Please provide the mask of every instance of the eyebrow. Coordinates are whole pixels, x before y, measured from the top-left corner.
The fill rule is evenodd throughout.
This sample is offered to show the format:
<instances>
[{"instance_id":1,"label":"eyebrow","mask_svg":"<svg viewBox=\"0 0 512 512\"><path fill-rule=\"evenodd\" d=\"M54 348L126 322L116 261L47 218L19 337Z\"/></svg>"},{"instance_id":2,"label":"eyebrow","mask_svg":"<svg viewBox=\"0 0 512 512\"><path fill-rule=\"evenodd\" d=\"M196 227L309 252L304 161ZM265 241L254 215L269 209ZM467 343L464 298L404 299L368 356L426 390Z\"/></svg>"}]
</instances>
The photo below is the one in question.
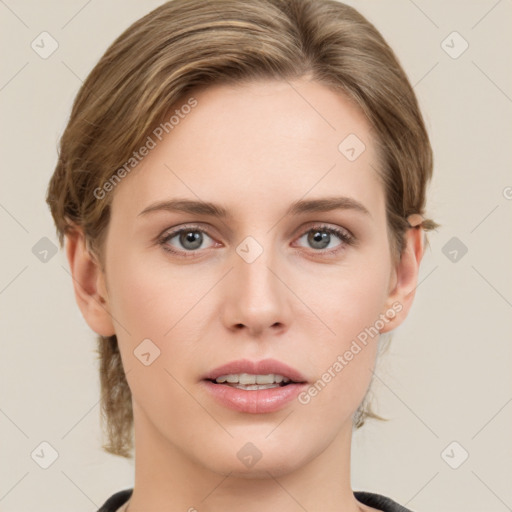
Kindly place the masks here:
<instances>
[{"instance_id":1,"label":"eyebrow","mask_svg":"<svg viewBox=\"0 0 512 512\"><path fill-rule=\"evenodd\" d=\"M352 210L371 217L369 210L361 203L353 198L340 196L306 200L299 200L291 204L284 216L318 212L326 212L340 209L343 210ZM210 202L198 201L186 199L174 199L155 203L147 207L137 215L140 216L153 212L162 211L179 212L223 218L227 218L231 216L227 210L219 205Z\"/></svg>"}]
</instances>

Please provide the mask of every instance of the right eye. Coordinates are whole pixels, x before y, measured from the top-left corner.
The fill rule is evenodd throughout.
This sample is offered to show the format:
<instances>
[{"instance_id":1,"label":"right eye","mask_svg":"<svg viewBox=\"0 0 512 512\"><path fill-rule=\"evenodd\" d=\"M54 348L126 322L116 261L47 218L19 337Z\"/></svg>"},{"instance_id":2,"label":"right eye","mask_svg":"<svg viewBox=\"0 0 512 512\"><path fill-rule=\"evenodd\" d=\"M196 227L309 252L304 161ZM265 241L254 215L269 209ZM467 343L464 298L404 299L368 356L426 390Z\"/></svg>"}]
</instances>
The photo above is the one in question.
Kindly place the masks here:
<instances>
[{"instance_id":1,"label":"right eye","mask_svg":"<svg viewBox=\"0 0 512 512\"><path fill-rule=\"evenodd\" d=\"M200 250L206 237L211 240L213 240L207 233L205 230L196 226L187 226L172 231L168 231L159 239L159 243L164 250L176 255L186 257L192 257L196 255L195 253Z\"/></svg>"}]
</instances>

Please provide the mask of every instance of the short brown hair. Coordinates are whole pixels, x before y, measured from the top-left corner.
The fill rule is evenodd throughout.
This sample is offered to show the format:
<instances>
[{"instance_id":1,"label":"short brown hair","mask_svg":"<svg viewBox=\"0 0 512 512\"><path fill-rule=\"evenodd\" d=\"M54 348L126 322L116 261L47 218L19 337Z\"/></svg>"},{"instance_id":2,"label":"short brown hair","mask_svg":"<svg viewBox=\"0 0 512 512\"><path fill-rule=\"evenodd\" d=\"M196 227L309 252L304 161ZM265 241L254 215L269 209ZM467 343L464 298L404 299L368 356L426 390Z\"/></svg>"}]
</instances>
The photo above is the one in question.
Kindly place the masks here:
<instances>
[{"instance_id":1,"label":"short brown hair","mask_svg":"<svg viewBox=\"0 0 512 512\"><path fill-rule=\"evenodd\" d=\"M335 89L357 104L366 117L375 136L381 161L378 171L385 189L387 221L393 257L398 259L404 247L404 235L409 226L407 216L419 213L424 219L421 226L426 230L435 229L439 224L425 218L426 188L432 174L433 161L431 145L414 92L396 56L375 27L353 8L333 0L174 0L164 4L134 23L110 46L84 82L75 100L69 121L61 139L58 163L49 184L47 198L62 247L65 235L78 226L82 228L90 248L101 259L103 240L109 220L112 193L98 200L95 193L131 156L157 125L165 120L171 106L186 98L195 88L218 84L239 83L262 79L293 80L309 75L316 81ZM125 377L116 335L98 339L102 395L101 402L108 440L105 451L128 457L133 447L131 394ZM354 418L354 427L359 428L367 417L381 418L373 413L365 397Z\"/></svg>"}]
</instances>

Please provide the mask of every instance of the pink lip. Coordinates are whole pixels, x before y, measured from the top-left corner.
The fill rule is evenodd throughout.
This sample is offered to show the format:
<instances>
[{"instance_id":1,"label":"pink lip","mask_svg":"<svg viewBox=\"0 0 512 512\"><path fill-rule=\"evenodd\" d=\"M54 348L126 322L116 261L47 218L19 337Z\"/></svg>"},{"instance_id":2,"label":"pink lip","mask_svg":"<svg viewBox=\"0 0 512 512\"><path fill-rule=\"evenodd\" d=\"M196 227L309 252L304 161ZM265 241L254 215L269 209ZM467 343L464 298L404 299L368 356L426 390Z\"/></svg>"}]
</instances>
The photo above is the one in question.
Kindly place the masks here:
<instances>
[{"instance_id":1,"label":"pink lip","mask_svg":"<svg viewBox=\"0 0 512 512\"><path fill-rule=\"evenodd\" d=\"M207 374L202 381L205 388L215 399L225 406L240 412L253 413L269 413L277 411L296 398L299 393L307 386L306 380L302 374L290 366L273 359L266 359L261 361L239 360L218 367ZM221 375L240 373L263 374L278 374L288 378L293 382L286 385L268 389L258 390L245 390L236 388L223 384L211 382Z\"/></svg>"}]
</instances>

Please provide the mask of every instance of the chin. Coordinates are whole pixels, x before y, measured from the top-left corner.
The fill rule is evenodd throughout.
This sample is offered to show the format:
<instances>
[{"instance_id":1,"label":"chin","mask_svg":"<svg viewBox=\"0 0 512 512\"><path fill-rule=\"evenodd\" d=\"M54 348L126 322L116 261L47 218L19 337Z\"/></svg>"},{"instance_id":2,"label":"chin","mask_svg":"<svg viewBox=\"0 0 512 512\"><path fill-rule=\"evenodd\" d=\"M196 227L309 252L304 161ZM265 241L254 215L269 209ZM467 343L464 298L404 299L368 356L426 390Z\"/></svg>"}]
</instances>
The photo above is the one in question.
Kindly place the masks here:
<instances>
[{"instance_id":1,"label":"chin","mask_svg":"<svg viewBox=\"0 0 512 512\"><path fill-rule=\"evenodd\" d=\"M234 457L226 457L226 450L221 450L222 455L218 458L214 457L214 462L212 465L212 459L205 461L205 465L210 467L211 470L222 475L229 475L237 478L248 479L267 479L271 477L280 477L291 473L299 469L310 458L304 449L304 445L300 451L294 446L285 447L281 444L277 450L267 444L263 446L263 441L259 444L260 450L257 442L253 444L250 441L238 447L234 448Z\"/></svg>"}]
</instances>

